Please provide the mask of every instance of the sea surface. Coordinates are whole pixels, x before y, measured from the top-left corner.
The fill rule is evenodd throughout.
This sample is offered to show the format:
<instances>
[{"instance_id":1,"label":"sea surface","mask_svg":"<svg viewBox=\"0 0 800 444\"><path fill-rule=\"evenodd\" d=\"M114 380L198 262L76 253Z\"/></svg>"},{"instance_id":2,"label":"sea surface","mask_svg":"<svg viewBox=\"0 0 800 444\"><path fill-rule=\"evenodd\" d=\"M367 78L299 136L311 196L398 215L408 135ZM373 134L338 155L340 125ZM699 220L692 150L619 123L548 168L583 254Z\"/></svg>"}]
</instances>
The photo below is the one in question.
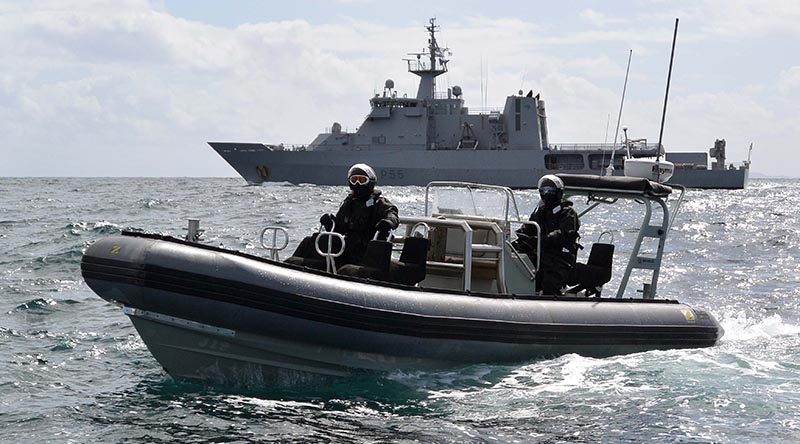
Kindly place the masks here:
<instances>
[{"instance_id":1,"label":"sea surface","mask_svg":"<svg viewBox=\"0 0 800 444\"><path fill-rule=\"evenodd\" d=\"M477 365L440 372L390 372L343 379L325 387L218 387L174 381L163 372L120 309L95 296L80 277L81 254L93 241L128 229L182 236L187 218L200 218L204 242L266 255L257 243L261 227L278 224L291 230L291 251L301 238L316 228L319 214L336 210L347 188L274 184L248 187L238 178L0 178L0 442L543 442L792 443L800 440L800 180L754 180L746 191L689 191L667 243L658 295L709 309L726 330L718 346L704 349L657 351L599 359L572 355L511 365ZM583 243L590 244L605 229L612 229L618 249L614 285L639 224L641 206L632 204L615 213L600 209L597 220L583 222ZM388 187L383 192L407 215L423 213L424 187ZM524 191L517 194L521 212L530 213L536 200L534 192Z\"/></svg>"}]
</instances>

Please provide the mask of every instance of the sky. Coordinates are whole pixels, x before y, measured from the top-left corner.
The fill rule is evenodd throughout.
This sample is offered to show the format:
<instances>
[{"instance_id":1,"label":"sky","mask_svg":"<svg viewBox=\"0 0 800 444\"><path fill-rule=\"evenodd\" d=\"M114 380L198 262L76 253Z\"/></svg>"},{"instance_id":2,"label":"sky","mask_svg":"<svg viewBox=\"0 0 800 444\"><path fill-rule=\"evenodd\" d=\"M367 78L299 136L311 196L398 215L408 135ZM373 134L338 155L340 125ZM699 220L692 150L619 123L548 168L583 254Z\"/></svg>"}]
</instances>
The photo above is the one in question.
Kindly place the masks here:
<instances>
[{"instance_id":1,"label":"sky","mask_svg":"<svg viewBox=\"0 0 800 444\"><path fill-rule=\"evenodd\" d=\"M415 96L418 78L407 72L403 57L426 46L425 24L433 16L441 27L438 41L452 50L449 72L438 79L439 88L461 85L467 107L502 107L506 97L521 90L538 92L546 103L551 143L613 142L629 49L633 54L621 125L627 126L629 137L658 140L675 17L680 20L663 140L667 151L707 151L718 137L726 139L728 162L742 162L752 142L752 171L771 176L799 177L800 105L800 4L797 0L591 1L416 1L394 2L363 0L271 2L248 0L113 0L0 1L0 176L233 176L237 174L205 142L228 141L306 144L336 121L349 130L358 127L369 110L368 100L391 77L399 92Z\"/></svg>"}]
</instances>

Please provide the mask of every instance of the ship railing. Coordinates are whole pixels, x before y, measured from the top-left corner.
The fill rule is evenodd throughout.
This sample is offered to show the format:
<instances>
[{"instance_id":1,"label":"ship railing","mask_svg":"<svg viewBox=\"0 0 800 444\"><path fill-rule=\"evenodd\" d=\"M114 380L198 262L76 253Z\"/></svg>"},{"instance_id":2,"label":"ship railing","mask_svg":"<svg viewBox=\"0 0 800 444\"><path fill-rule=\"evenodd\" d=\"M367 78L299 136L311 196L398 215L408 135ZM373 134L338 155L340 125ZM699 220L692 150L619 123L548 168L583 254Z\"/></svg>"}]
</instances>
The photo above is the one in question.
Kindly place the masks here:
<instances>
[{"instance_id":1,"label":"ship railing","mask_svg":"<svg viewBox=\"0 0 800 444\"><path fill-rule=\"evenodd\" d=\"M483 115L498 114L502 114L503 108L479 107L466 107L468 115Z\"/></svg>"},{"instance_id":2,"label":"ship railing","mask_svg":"<svg viewBox=\"0 0 800 444\"><path fill-rule=\"evenodd\" d=\"M615 145L611 143L556 143L548 145L551 151L557 151L561 150L568 151L611 151L615 150L620 151L625 150L624 144ZM649 143L645 145L641 145L631 146L631 152L646 151L656 151L658 144L656 143Z\"/></svg>"},{"instance_id":3,"label":"ship railing","mask_svg":"<svg viewBox=\"0 0 800 444\"><path fill-rule=\"evenodd\" d=\"M751 162L749 161L743 161L735 163L730 163L727 168L727 169L732 170L745 170L749 169Z\"/></svg>"},{"instance_id":4,"label":"ship railing","mask_svg":"<svg viewBox=\"0 0 800 444\"><path fill-rule=\"evenodd\" d=\"M266 145L274 151L306 151L309 145L305 144L290 144L280 143L282 144L270 145Z\"/></svg>"},{"instance_id":5,"label":"ship railing","mask_svg":"<svg viewBox=\"0 0 800 444\"><path fill-rule=\"evenodd\" d=\"M338 134L350 134L351 130L347 127L341 127ZM333 128L331 127L326 127L323 129L323 133L328 134L333 134ZM358 128L357 128L352 132L357 132ZM369 115L368 113L367 116Z\"/></svg>"}]
</instances>

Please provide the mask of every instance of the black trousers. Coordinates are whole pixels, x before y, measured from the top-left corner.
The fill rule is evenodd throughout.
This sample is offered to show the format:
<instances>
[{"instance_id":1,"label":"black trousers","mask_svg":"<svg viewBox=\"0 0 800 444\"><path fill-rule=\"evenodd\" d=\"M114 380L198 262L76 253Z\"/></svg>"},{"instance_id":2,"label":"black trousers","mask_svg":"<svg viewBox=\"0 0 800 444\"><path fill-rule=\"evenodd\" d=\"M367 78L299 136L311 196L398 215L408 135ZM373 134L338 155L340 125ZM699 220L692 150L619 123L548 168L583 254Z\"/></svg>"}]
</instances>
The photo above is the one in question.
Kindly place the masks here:
<instances>
[{"instance_id":1,"label":"black trousers","mask_svg":"<svg viewBox=\"0 0 800 444\"><path fill-rule=\"evenodd\" d=\"M566 285L570 270L572 266L569 262L560 257L553 258L549 258L544 255L541 258L541 264L536 276L536 291L542 291L544 295L553 295L558 296L562 295L562 288Z\"/></svg>"}]
</instances>

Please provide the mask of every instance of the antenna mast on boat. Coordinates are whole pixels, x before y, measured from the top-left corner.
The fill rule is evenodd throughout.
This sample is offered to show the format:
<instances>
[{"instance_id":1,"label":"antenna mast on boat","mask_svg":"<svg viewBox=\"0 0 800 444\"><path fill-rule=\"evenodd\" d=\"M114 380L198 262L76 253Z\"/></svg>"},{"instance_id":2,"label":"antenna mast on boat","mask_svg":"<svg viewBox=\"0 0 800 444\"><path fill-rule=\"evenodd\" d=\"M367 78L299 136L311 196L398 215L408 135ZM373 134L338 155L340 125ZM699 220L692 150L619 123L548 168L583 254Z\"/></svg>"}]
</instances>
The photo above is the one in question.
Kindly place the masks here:
<instances>
[{"instance_id":1,"label":"antenna mast on boat","mask_svg":"<svg viewBox=\"0 0 800 444\"><path fill-rule=\"evenodd\" d=\"M623 108L630 66L632 54L632 48L629 51L629 58L627 64L626 72L623 89L616 126L615 133L614 143L612 149L612 153L610 162L606 170L606 176L613 176L614 166L614 160L619 129L620 122Z\"/></svg>"},{"instance_id":2,"label":"antenna mast on boat","mask_svg":"<svg viewBox=\"0 0 800 444\"><path fill-rule=\"evenodd\" d=\"M656 166L657 170L657 176L660 180L660 168L659 164L662 148L662 141L668 97L671 78L677 34L678 28L679 18L676 18L671 52L665 96L663 109L657 150Z\"/></svg>"}]
</instances>

